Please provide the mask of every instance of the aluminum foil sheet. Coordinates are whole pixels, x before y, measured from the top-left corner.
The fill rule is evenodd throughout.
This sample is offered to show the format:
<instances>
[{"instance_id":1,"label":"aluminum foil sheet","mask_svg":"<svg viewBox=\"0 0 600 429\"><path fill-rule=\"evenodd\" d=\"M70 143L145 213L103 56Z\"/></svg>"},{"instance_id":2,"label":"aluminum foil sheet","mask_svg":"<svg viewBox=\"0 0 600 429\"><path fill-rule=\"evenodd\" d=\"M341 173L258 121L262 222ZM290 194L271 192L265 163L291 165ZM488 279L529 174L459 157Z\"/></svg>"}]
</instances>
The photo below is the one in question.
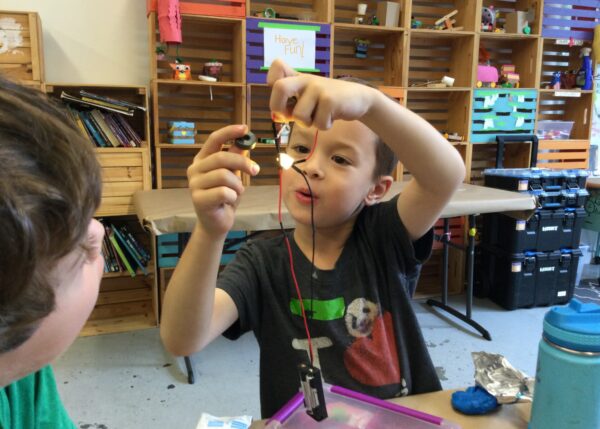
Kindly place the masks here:
<instances>
[{"instance_id":1,"label":"aluminum foil sheet","mask_svg":"<svg viewBox=\"0 0 600 429\"><path fill-rule=\"evenodd\" d=\"M475 369L475 378L476 384L487 390L492 395L496 397L498 403L505 404L519 402L530 402L532 401L535 378L527 375L513 367L503 355L484 352L473 352L472 357Z\"/></svg>"}]
</instances>

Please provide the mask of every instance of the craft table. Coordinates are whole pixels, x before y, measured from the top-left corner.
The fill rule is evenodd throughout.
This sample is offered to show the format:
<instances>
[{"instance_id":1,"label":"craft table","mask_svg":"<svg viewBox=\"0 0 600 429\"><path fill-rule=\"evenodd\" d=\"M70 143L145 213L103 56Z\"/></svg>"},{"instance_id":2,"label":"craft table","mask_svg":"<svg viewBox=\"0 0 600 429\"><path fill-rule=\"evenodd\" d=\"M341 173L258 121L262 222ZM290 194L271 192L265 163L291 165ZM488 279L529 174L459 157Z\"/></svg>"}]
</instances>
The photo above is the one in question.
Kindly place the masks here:
<instances>
[{"instance_id":1,"label":"craft table","mask_svg":"<svg viewBox=\"0 0 600 429\"><path fill-rule=\"evenodd\" d=\"M475 226L476 214L500 212L512 212L515 216L528 217L535 208L535 198L531 195L463 183L442 212L441 218L445 219L445 232L449 231L448 218L463 216L468 216L469 232L468 236L466 273L467 277L466 304L466 314L461 313L448 305L448 277L447 272L448 246L456 246L447 239L442 239L443 247L443 272L441 301L429 299L426 304L442 309L475 328L484 338L491 340L490 333L471 318L472 306L474 262ZM156 236L161 234L191 232L196 222L196 218L188 188L159 190L139 191L134 194L134 203L139 221ZM236 212L233 230L261 231L279 229L278 214L278 186L250 186L246 188ZM404 184L399 182L394 182L385 199L389 199L401 192ZM284 206L282 210L283 224L285 228L293 228L294 222Z\"/></svg>"},{"instance_id":2,"label":"craft table","mask_svg":"<svg viewBox=\"0 0 600 429\"><path fill-rule=\"evenodd\" d=\"M440 417L461 425L462 429L482 429L486 428L495 429L527 429L531 407L531 403L523 403L503 405L493 412L487 415L481 416L469 416L458 413L451 406L450 400L453 390L445 390L437 392L415 395L393 399L392 402ZM265 421L258 421L253 423L250 429L261 429L265 427Z\"/></svg>"}]
</instances>

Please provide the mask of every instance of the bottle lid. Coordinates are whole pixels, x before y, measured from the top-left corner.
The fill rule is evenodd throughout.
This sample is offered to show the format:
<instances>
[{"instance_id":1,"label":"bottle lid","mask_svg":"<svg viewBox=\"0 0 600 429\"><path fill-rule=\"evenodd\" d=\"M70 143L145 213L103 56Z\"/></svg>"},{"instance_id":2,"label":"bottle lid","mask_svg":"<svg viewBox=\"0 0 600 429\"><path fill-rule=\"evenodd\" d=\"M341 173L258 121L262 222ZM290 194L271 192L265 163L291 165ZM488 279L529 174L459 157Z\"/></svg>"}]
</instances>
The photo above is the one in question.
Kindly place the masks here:
<instances>
[{"instance_id":1,"label":"bottle lid","mask_svg":"<svg viewBox=\"0 0 600 429\"><path fill-rule=\"evenodd\" d=\"M566 348L578 351L589 352L600 352L600 305L592 303L584 303L574 298L569 303L567 306L556 306L551 308L544 318L544 334L547 339L553 343Z\"/></svg>"}]
</instances>

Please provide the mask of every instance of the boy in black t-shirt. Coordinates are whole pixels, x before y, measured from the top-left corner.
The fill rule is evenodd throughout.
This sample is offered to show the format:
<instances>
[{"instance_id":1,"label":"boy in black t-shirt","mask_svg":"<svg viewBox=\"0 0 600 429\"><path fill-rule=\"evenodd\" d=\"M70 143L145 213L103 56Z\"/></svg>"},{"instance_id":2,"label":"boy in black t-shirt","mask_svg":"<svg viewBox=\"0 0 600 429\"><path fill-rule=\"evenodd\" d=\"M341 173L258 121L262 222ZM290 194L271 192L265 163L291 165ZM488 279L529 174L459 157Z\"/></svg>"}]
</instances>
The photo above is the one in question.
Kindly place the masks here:
<instances>
[{"instance_id":1,"label":"boy in black t-shirt","mask_svg":"<svg viewBox=\"0 0 600 429\"><path fill-rule=\"evenodd\" d=\"M233 224L235 209L244 189L237 171L256 175L260 167L235 148L223 153L222 145L248 131L244 125L228 126L211 134L187 172L198 223L166 291L161 331L164 344L174 355L188 355L201 349L222 333L231 338L253 329L261 347L261 400L263 417L269 417L298 390L297 364L308 360L308 342L301 314L302 305L310 311L313 363L322 370L325 381L384 398L440 389L409 300L414 290L422 262L429 256L432 239L431 227L465 176L464 164L457 152L429 123L370 86L298 73L277 59L270 68L268 82L272 87L270 107L275 116L296 122L285 152L297 161L303 176L292 169L282 171L282 197L296 224L288 249L281 238L257 241L242 248L217 281L218 267L225 238ZM393 180L390 175L396 163L394 153L413 175L399 196L381 204ZM302 302L297 297L289 257L295 266ZM294 106L287 102L292 96L297 98ZM314 245L315 271L311 272Z\"/></svg>"}]
</instances>

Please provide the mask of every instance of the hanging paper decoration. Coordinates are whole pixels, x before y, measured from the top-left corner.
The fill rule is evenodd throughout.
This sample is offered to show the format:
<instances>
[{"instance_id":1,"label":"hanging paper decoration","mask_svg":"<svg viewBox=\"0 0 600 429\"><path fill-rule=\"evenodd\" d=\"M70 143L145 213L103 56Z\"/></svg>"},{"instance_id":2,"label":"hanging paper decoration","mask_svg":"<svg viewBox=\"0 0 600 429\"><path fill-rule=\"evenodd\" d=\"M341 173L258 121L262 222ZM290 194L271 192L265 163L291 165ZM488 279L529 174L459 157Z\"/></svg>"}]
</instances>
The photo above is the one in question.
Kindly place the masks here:
<instances>
[{"instance_id":1,"label":"hanging paper decoration","mask_svg":"<svg viewBox=\"0 0 600 429\"><path fill-rule=\"evenodd\" d=\"M179 44L182 43L181 19L179 5L179 0L158 0L157 6L158 24L159 22L160 41L163 43L175 43Z\"/></svg>"}]
</instances>

